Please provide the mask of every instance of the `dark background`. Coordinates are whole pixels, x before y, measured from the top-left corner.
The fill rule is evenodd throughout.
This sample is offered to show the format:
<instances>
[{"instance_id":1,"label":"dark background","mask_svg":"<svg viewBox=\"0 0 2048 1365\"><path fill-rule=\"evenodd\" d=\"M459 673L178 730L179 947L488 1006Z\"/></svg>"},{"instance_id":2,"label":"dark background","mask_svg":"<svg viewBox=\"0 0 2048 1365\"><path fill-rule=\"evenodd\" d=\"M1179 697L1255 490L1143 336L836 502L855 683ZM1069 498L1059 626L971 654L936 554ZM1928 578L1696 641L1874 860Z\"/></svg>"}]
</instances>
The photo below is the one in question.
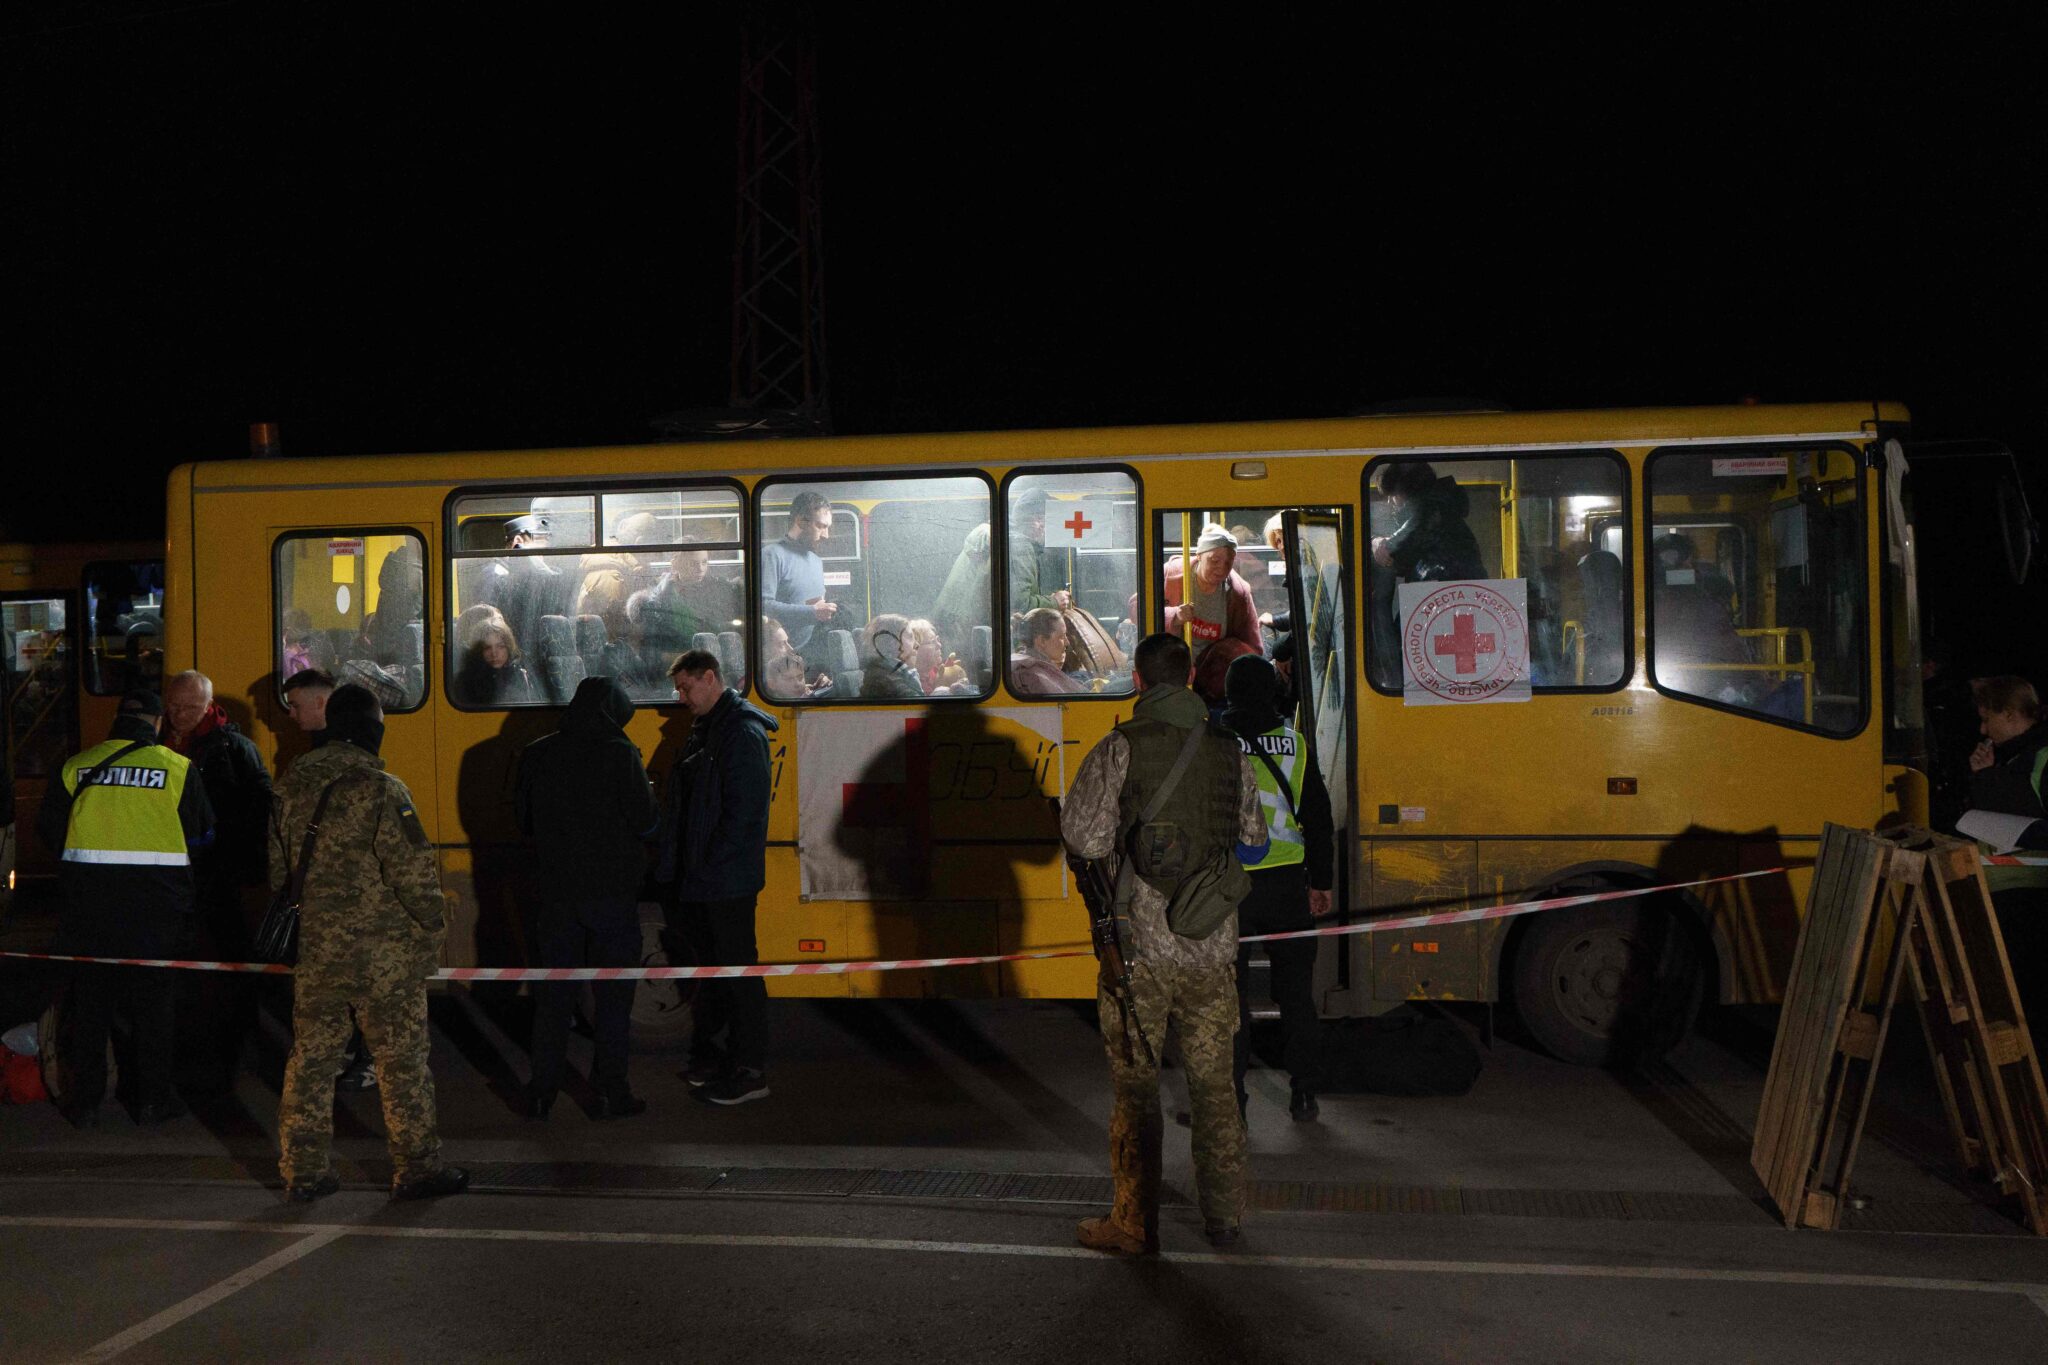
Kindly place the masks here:
<instances>
[{"instance_id":1,"label":"dark background","mask_svg":"<svg viewBox=\"0 0 2048 1365\"><path fill-rule=\"evenodd\" d=\"M2038 7L1899 21L1865 9L1830 26L1766 6L1577 26L1457 14L1439 26L1295 5L1230 20L1156 9L1152 23L1039 5L933 8L826 6L821 41L828 319L834 414L841 432L904 431L1328 415L1420 396L1483 396L1517 408L1891 398L1912 406L1918 436L1991 436L2020 451L2041 509L2043 309ZM692 7L630 25L512 7L65 3L9 6L0 56L0 260L8 401L0 531L21 540L158 534L162 477L175 462L243 454L250 420L278 421L288 455L645 441L656 413L722 404L727 386L738 8ZM1922 509L1970 530L1970 506Z\"/></svg>"}]
</instances>

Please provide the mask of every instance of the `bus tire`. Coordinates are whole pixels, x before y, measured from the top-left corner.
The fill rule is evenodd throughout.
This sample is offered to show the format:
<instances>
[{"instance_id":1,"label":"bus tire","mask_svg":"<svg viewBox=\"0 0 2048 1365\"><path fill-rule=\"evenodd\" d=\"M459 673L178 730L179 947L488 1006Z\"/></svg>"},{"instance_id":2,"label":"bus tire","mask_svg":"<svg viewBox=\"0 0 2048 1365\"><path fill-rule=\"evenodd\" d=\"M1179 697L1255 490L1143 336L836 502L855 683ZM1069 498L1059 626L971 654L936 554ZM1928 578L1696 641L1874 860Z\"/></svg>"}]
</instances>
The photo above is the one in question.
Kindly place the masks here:
<instances>
[{"instance_id":1,"label":"bus tire","mask_svg":"<svg viewBox=\"0 0 2048 1365\"><path fill-rule=\"evenodd\" d=\"M1701 1007L1706 979L1699 943L1681 916L1640 900L1537 914L1519 939L1511 967L1515 1006L1521 1021L1535 1041L1560 1060L1582 1065L1623 1065L1661 1058L1689 1031Z\"/></svg>"}]
</instances>

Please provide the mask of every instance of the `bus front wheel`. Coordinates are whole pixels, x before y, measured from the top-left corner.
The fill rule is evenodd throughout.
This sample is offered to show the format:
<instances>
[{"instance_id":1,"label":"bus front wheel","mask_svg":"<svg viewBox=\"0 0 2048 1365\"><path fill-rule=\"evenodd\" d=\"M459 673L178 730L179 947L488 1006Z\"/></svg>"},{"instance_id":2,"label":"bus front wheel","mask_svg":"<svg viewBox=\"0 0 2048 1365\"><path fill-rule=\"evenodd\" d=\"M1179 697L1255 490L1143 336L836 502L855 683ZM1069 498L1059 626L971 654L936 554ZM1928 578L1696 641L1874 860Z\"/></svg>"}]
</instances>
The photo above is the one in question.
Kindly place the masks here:
<instances>
[{"instance_id":1,"label":"bus front wheel","mask_svg":"<svg viewBox=\"0 0 2048 1365\"><path fill-rule=\"evenodd\" d=\"M1535 1041L1559 1059L1581 1065L1625 1064L1662 1057L1689 1031L1699 1011L1704 991L1702 956L1693 934L1679 916L1645 902L1625 902L1538 914L1518 942L1511 970L1517 1014Z\"/></svg>"}]
</instances>

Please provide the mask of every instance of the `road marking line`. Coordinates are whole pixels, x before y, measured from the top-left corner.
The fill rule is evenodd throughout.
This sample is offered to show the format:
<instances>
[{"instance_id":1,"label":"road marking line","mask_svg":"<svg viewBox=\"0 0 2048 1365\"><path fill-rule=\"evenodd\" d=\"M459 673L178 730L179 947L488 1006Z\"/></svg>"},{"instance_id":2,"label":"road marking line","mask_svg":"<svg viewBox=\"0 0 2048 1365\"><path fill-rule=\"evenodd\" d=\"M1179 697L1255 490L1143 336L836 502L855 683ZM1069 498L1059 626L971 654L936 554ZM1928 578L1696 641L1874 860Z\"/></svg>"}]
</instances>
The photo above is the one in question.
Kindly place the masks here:
<instances>
[{"instance_id":1,"label":"road marking line","mask_svg":"<svg viewBox=\"0 0 2048 1365\"><path fill-rule=\"evenodd\" d=\"M24 1227L208 1232L301 1233L328 1240L344 1235L371 1238L560 1244L870 1251L1108 1261L1113 1258L1078 1246L987 1243L797 1235L593 1231L326 1224L291 1224L198 1220L0 1215L0 1227ZM1786 1270L1745 1270L1704 1267L1365 1258L1247 1253L1162 1252L1156 1259L1166 1264L1316 1270L1366 1274L1420 1274L1603 1279L1747 1284L2016 1295L2024 1297L2048 1314L2048 1283ZM317 1245L310 1240L288 1249L294 1259Z\"/></svg>"},{"instance_id":2,"label":"road marking line","mask_svg":"<svg viewBox=\"0 0 2048 1365\"><path fill-rule=\"evenodd\" d=\"M227 1298L241 1290L347 1234L348 1228L324 1227L269 1256L83 1352L75 1359L80 1362L108 1360ZM274 1233L297 1233L301 1228L269 1228ZM249 1229L250 1225L237 1225L233 1230Z\"/></svg>"}]
</instances>

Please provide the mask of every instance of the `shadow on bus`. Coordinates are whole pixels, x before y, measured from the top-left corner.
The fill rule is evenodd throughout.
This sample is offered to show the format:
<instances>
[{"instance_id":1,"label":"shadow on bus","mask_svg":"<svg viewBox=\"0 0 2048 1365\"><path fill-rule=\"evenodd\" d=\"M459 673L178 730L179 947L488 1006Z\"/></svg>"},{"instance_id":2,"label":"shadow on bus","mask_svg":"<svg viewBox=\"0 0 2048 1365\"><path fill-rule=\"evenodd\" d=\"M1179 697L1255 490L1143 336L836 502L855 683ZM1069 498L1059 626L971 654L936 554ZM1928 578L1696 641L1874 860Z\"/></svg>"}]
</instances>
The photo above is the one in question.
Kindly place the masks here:
<instances>
[{"instance_id":1,"label":"shadow on bus","mask_svg":"<svg viewBox=\"0 0 2048 1365\"><path fill-rule=\"evenodd\" d=\"M498 733L464 751L458 771L456 799L462 839L468 843L471 865L469 894L458 903L449 935L454 960L495 965L528 964L536 898L532 849L518 831L514 800L519 755L532 741L558 730L560 710L511 710L503 714ZM506 1036L522 1042L530 1036L531 1003L518 983L475 982L469 987L472 1000Z\"/></svg>"},{"instance_id":2,"label":"shadow on bus","mask_svg":"<svg viewBox=\"0 0 2048 1365\"><path fill-rule=\"evenodd\" d=\"M1060 857L1058 834L1043 789L1044 759L1027 751L1015 736L997 731L980 709L941 708L910 720L841 791L839 818L827 857L806 854L805 879L811 895L866 903L874 956L884 960L995 955L1015 947L1022 927L1023 869L1048 866ZM980 998L1021 993L1013 963L882 973L874 988L878 994Z\"/></svg>"}]
</instances>

